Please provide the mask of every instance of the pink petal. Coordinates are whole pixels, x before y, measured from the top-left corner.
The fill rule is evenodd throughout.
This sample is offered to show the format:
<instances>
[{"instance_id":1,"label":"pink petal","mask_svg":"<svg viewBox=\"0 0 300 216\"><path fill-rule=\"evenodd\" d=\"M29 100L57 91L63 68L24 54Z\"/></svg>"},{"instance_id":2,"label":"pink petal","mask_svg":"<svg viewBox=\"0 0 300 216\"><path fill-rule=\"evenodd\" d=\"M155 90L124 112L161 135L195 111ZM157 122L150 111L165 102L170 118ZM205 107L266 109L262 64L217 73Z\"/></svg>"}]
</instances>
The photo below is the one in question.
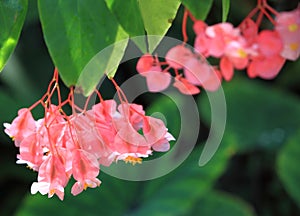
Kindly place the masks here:
<instances>
[{"instance_id":1,"label":"pink petal","mask_svg":"<svg viewBox=\"0 0 300 216\"><path fill-rule=\"evenodd\" d=\"M193 56L193 54L190 49L189 49L182 45L177 45L169 50L167 53L165 57L166 60L169 65L170 66L175 69L182 69L184 66L187 60Z\"/></svg>"},{"instance_id":2,"label":"pink petal","mask_svg":"<svg viewBox=\"0 0 300 216\"><path fill-rule=\"evenodd\" d=\"M169 73L163 72L150 71L143 74L146 78L147 85L150 92L159 92L164 90L169 86L171 81L171 77Z\"/></svg>"},{"instance_id":3,"label":"pink petal","mask_svg":"<svg viewBox=\"0 0 300 216\"><path fill-rule=\"evenodd\" d=\"M175 78L175 82L174 82L173 86L178 89L181 93L189 95L192 95L200 93L200 89L198 88L194 85L190 83L185 79L179 76Z\"/></svg>"},{"instance_id":4,"label":"pink petal","mask_svg":"<svg viewBox=\"0 0 300 216\"><path fill-rule=\"evenodd\" d=\"M212 91L216 91L221 85L222 76L220 72L221 71L219 71L215 69L215 70L212 71L209 77L202 85L202 86L205 90Z\"/></svg>"},{"instance_id":5,"label":"pink petal","mask_svg":"<svg viewBox=\"0 0 300 216\"><path fill-rule=\"evenodd\" d=\"M258 76L264 79L271 79L275 78L280 71L283 66L285 62L285 59L278 55L276 56L274 56L271 58L256 59L251 62L248 68L247 73L248 71L248 76L251 78Z\"/></svg>"},{"instance_id":6,"label":"pink petal","mask_svg":"<svg viewBox=\"0 0 300 216\"><path fill-rule=\"evenodd\" d=\"M226 81L230 81L232 78L234 74L234 70L232 62L226 57L222 57L220 63L220 68L222 75Z\"/></svg>"},{"instance_id":7,"label":"pink petal","mask_svg":"<svg viewBox=\"0 0 300 216\"><path fill-rule=\"evenodd\" d=\"M283 48L283 43L279 35L276 31L264 30L259 33L257 40L259 48L263 56L270 57L274 55L280 54Z\"/></svg>"},{"instance_id":8,"label":"pink petal","mask_svg":"<svg viewBox=\"0 0 300 216\"><path fill-rule=\"evenodd\" d=\"M186 63L184 69L184 71L185 79L189 81L191 84L196 85L201 85L202 82L206 82L204 81L208 78L210 71L211 73L211 68L208 64L208 63L199 59L195 58L190 58Z\"/></svg>"}]
</instances>

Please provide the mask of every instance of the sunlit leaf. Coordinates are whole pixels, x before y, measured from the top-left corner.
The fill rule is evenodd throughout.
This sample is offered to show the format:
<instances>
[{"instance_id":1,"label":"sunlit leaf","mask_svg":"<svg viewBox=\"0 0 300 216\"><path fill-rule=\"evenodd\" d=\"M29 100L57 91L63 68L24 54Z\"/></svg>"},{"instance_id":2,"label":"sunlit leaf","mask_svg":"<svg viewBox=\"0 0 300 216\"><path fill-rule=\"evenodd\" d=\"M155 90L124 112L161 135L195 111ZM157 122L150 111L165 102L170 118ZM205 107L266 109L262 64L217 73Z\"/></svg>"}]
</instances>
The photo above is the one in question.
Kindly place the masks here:
<instances>
[{"instance_id":1,"label":"sunlit leaf","mask_svg":"<svg viewBox=\"0 0 300 216\"><path fill-rule=\"evenodd\" d=\"M0 72L1 72L17 44L20 34L25 18L28 5L28 0L7 0L5 1L0 1L0 24L1 28L0 41Z\"/></svg>"},{"instance_id":2,"label":"sunlit leaf","mask_svg":"<svg viewBox=\"0 0 300 216\"><path fill-rule=\"evenodd\" d=\"M202 1L196 0L181 0L183 5L190 11L195 18L201 20L205 20L212 6L213 2L213 0L200 0Z\"/></svg>"},{"instance_id":3,"label":"sunlit leaf","mask_svg":"<svg viewBox=\"0 0 300 216\"><path fill-rule=\"evenodd\" d=\"M165 1L157 0L138 0L140 10L143 20L145 28L146 31L148 35L153 35L164 36L167 32L171 25L177 13L177 11L180 5L180 0L163 0ZM149 40L148 43L149 52L152 53L160 41L158 40Z\"/></svg>"},{"instance_id":4,"label":"sunlit leaf","mask_svg":"<svg viewBox=\"0 0 300 216\"><path fill-rule=\"evenodd\" d=\"M294 198L300 208L300 189L299 185L300 179L300 174L299 169L300 159L299 154L300 156L300 133L298 133L298 134L289 139L289 140L286 144L281 150L278 157L277 164L278 166L277 171L281 180L282 180L284 186L289 194Z\"/></svg>"},{"instance_id":5,"label":"sunlit leaf","mask_svg":"<svg viewBox=\"0 0 300 216\"><path fill-rule=\"evenodd\" d=\"M119 24L108 8L104 0L67 0L63 1L55 0L40 0L38 3L39 12L45 39L48 48L51 56L55 64L58 68L63 81L67 86L76 85L77 81L88 62L97 54L105 48L117 41L128 38L128 36ZM98 71L91 71L89 79L96 80L92 83L85 82L86 86L81 86L86 94L91 93L87 90L93 89L103 75L107 71L106 64L111 59L115 59L115 65L117 66L122 57L125 52L118 52L114 57L107 52L107 57L100 61ZM115 75L112 72L111 76Z\"/></svg>"}]
</instances>

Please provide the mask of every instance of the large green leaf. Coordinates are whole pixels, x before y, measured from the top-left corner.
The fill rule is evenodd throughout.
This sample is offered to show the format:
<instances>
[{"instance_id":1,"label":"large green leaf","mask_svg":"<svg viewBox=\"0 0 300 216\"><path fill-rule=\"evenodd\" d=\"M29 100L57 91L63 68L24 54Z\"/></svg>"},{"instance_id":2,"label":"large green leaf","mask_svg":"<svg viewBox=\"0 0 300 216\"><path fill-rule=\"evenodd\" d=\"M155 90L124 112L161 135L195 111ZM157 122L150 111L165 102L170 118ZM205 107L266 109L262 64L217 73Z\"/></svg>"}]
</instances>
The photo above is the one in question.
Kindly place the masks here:
<instances>
[{"instance_id":1,"label":"large green leaf","mask_svg":"<svg viewBox=\"0 0 300 216\"><path fill-rule=\"evenodd\" d=\"M128 33L130 37L140 36L144 36L145 32L143 20L137 0L128 0L125 2L122 0L105 0L108 6L118 21L122 26L124 30ZM146 41L145 39L143 40L135 38L134 42L135 42L137 46L141 49L142 52L147 52ZM126 13L123 12L126 11Z\"/></svg>"},{"instance_id":2,"label":"large green leaf","mask_svg":"<svg viewBox=\"0 0 300 216\"><path fill-rule=\"evenodd\" d=\"M213 2L213 0L201 0L203 1L195 0L181 0L183 5L192 13L195 18L201 20L205 20L212 6Z\"/></svg>"},{"instance_id":3,"label":"large green leaf","mask_svg":"<svg viewBox=\"0 0 300 216\"><path fill-rule=\"evenodd\" d=\"M203 148L196 148L186 161L181 165L176 170L161 178L150 181L144 187L143 204L131 215L141 215L145 216L149 215L154 216L163 215L165 216L170 215L190 215L189 212L195 208L199 199L205 197L207 192L209 192L220 175L222 175L226 168L230 157L235 150L235 143L228 139L223 141L219 149L210 162L208 162L204 167L199 167L198 162L202 149Z\"/></svg>"},{"instance_id":4,"label":"large green leaf","mask_svg":"<svg viewBox=\"0 0 300 216\"><path fill-rule=\"evenodd\" d=\"M281 150L278 157L277 164L277 171L281 180L282 180L283 184L285 187L288 193L294 198L300 208L300 186L299 188L300 176L299 168L300 160L300 132L298 132L298 134L292 137Z\"/></svg>"},{"instance_id":5,"label":"large green leaf","mask_svg":"<svg viewBox=\"0 0 300 216\"><path fill-rule=\"evenodd\" d=\"M106 0L108 7L110 8L120 24L121 24L124 30L131 36L135 36L144 35L145 33L143 21L142 17L137 0L127 0L125 3L124 0Z\"/></svg>"},{"instance_id":6,"label":"large green leaf","mask_svg":"<svg viewBox=\"0 0 300 216\"><path fill-rule=\"evenodd\" d=\"M163 0L165 1L157 0L138 0L140 10L143 20L146 31L148 35L153 35L164 36L167 32L171 25L177 13L178 9L180 5L180 0ZM148 48L150 53L153 52L156 47L160 41L160 37L155 39L148 40Z\"/></svg>"},{"instance_id":7,"label":"large green leaf","mask_svg":"<svg viewBox=\"0 0 300 216\"><path fill-rule=\"evenodd\" d=\"M108 8L104 0L38 0L38 6L45 40L51 56L55 64L58 68L63 81L67 86L76 85L78 79L81 75L82 71L89 61L98 53L111 44L122 39L128 38L128 36L119 24ZM90 93L90 89L94 88L104 73L109 72L112 77L116 71L111 72L111 68L107 70L107 62L112 59L117 67L124 53L127 43L123 43L123 49L118 48L118 53L112 49L105 54L105 58L97 59L99 67L91 67L96 71L91 71L89 75L84 75L85 77L96 81L92 83L90 82L84 82L82 87L86 95Z\"/></svg>"},{"instance_id":8,"label":"large green leaf","mask_svg":"<svg viewBox=\"0 0 300 216\"><path fill-rule=\"evenodd\" d=\"M0 3L0 24L1 28L0 41L0 72L1 72L17 44L20 34L25 18L28 4L28 0L2 0Z\"/></svg>"},{"instance_id":9,"label":"large green leaf","mask_svg":"<svg viewBox=\"0 0 300 216\"><path fill-rule=\"evenodd\" d=\"M226 129L224 135L234 134L234 135L239 143L239 149L243 150L247 150L259 147L260 148L268 149L277 148L283 144L287 138L300 128L300 123L297 116L300 116L300 103L299 99L288 93L271 87L271 86L261 82L237 77L229 83L224 83L223 88L225 93L228 113L227 116ZM208 99L203 94L198 103L202 118L208 125L210 121L210 105Z\"/></svg>"},{"instance_id":10,"label":"large green leaf","mask_svg":"<svg viewBox=\"0 0 300 216\"><path fill-rule=\"evenodd\" d=\"M190 213L189 215L213 216L227 215L234 216L251 216L255 215L252 208L244 201L240 199L237 197L230 195L229 194L217 191L209 191L203 198L198 201L194 208Z\"/></svg>"}]
</instances>

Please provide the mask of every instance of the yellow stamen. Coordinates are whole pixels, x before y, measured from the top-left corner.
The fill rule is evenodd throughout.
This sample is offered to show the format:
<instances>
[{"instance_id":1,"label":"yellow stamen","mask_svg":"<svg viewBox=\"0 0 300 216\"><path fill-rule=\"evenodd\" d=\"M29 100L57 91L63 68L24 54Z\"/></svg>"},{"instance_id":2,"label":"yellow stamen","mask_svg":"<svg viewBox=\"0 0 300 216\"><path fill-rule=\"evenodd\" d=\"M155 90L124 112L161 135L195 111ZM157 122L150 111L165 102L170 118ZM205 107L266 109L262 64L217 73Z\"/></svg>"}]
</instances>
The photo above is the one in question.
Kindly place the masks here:
<instances>
[{"instance_id":1,"label":"yellow stamen","mask_svg":"<svg viewBox=\"0 0 300 216\"><path fill-rule=\"evenodd\" d=\"M247 56L247 54L243 49L239 49L237 52L239 56L239 57L244 58L248 57Z\"/></svg>"},{"instance_id":2,"label":"yellow stamen","mask_svg":"<svg viewBox=\"0 0 300 216\"><path fill-rule=\"evenodd\" d=\"M133 165L137 164L135 163L141 164L142 163L142 159L138 157L128 156L123 160L127 163L128 163L128 162L132 164Z\"/></svg>"},{"instance_id":3,"label":"yellow stamen","mask_svg":"<svg viewBox=\"0 0 300 216\"><path fill-rule=\"evenodd\" d=\"M290 32L294 32L298 30L299 26L295 23L294 24L290 24L288 27L288 29Z\"/></svg>"},{"instance_id":4,"label":"yellow stamen","mask_svg":"<svg viewBox=\"0 0 300 216\"><path fill-rule=\"evenodd\" d=\"M299 43L291 43L289 46L292 51L296 51L299 47Z\"/></svg>"},{"instance_id":5,"label":"yellow stamen","mask_svg":"<svg viewBox=\"0 0 300 216\"><path fill-rule=\"evenodd\" d=\"M51 189L49 192L49 195L52 196L55 194L55 189Z\"/></svg>"}]
</instances>

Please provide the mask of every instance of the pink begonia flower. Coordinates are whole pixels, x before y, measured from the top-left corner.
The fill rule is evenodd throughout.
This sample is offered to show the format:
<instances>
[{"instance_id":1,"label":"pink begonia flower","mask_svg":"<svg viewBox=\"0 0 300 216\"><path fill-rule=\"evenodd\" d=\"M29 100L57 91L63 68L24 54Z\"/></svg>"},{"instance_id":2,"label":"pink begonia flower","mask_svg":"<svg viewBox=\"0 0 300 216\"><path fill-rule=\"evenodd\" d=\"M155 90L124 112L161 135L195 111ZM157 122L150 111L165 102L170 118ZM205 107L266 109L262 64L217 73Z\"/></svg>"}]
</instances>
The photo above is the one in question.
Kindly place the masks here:
<instances>
[{"instance_id":1,"label":"pink begonia flower","mask_svg":"<svg viewBox=\"0 0 300 216\"><path fill-rule=\"evenodd\" d=\"M87 187L94 188L100 185L101 181L100 180L96 178L99 174L100 168L99 169L99 164L96 157L92 154L80 149L73 151L72 171L74 179L77 181L73 186L71 190L71 192L74 196L77 195L87 188Z\"/></svg>"},{"instance_id":2,"label":"pink begonia flower","mask_svg":"<svg viewBox=\"0 0 300 216\"><path fill-rule=\"evenodd\" d=\"M205 82L202 83L202 86L205 90L210 91L215 91L221 86L222 76L219 70L215 69L213 69L209 76L205 81Z\"/></svg>"},{"instance_id":3,"label":"pink begonia flower","mask_svg":"<svg viewBox=\"0 0 300 216\"><path fill-rule=\"evenodd\" d=\"M207 56L209 55L208 50L209 45L211 41L210 40L207 36L206 37L205 31L207 27L207 24L204 22L200 20L198 20L194 23L193 27L194 33L195 31L196 36L194 44L195 51L205 56Z\"/></svg>"},{"instance_id":4,"label":"pink begonia flower","mask_svg":"<svg viewBox=\"0 0 300 216\"><path fill-rule=\"evenodd\" d=\"M293 60L294 61L299 58L300 54L300 6L299 4L298 8L292 11L286 12L281 12L276 16L276 20L275 29L280 35L281 39L283 40L284 48L281 54L282 56L283 57L289 60Z\"/></svg>"},{"instance_id":5,"label":"pink begonia flower","mask_svg":"<svg viewBox=\"0 0 300 216\"><path fill-rule=\"evenodd\" d=\"M213 56L214 57L220 57L224 54L225 50L226 47L229 42L233 40L237 40L235 39L240 36L240 32L239 29L234 28L232 24L230 23L221 23L211 26L207 27L206 30L206 35L211 39L211 43L209 43L209 47L208 49L209 55Z\"/></svg>"},{"instance_id":6,"label":"pink begonia flower","mask_svg":"<svg viewBox=\"0 0 300 216\"><path fill-rule=\"evenodd\" d=\"M151 71L143 73L143 76L145 76L148 88L150 92L160 92L164 90L170 85L171 79L171 75L167 72L162 72L160 68L160 70L156 70L155 68L152 68Z\"/></svg>"},{"instance_id":7,"label":"pink begonia flower","mask_svg":"<svg viewBox=\"0 0 300 216\"><path fill-rule=\"evenodd\" d=\"M253 44L255 41L257 37L258 33L258 27L257 25L252 19L248 18L247 19L243 21L239 27L240 30L243 37L244 37L248 44Z\"/></svg>"},{"instance_id":8,"label":"pink begonia flower","mask_svg":"<svg viewBox=\"0 0 300 216\"><path fill-rule=\"evenodd\" d=\"M75 131L75 135L73 137L80 147L80 149L92 154L98 159L105 157L108 157L111 153L109 149L104 141L101 136L101 135L95 125L95 123L94 114L91 114L89 110L89 115L78 114L76 115L73 114L73 117L71 121L73 123ZM76 148L73 149L76 150Z\"/></svg>"},{"instance_id":9,"label":"pink begonia flower","mask_svg":"<svg viewBox=\"0 0 300 216\"><path fill-rule=\"evenodd\" d=\"M154 57L149 54L144 54L139 60L137 64L136 68L139 73L146 78L147 85L150 92L159 92L164 90L169 86L171 81L171 77L169 73L167 72L163 72L159 63L158 59Z\"/></svg>"},{"instance_id":10,"label":"pink begonia flower","mask_svg":"<svg viewBox=\"0 0 300 216\"><path fill-rule=\"evenodd\" d=\"M15 140L15 144L17 148L18 147L21 140L33 133L35 132L36 128L36 124L29 109L25 108L18 110L18 116L13 120L11 124L7 123L4 123L5 130L5 133Z\"/></svg>"},{"instance_id":11,"label":"pink begonia flower","mask_svg":"<svg viewBox=\"0 0 300 216\"><path fill-rule=\"evenodd\" d=\"M19 149L20 153L20 154L17 155L18 160L17 163L20 164L26 164L32 169L36 171L38 171L41 164L42 164L44 156L44 149L41 143L40 142L40 138L39 134L35 133L32 133L32 134L26 137L21 141Z\"/></svg>"},{"instance_id":12,"label":"pink begonia flower","mask_svg":"<svg viewBox=\"0 0 300 216\"><path fill-rule=\"evenodd\" d=\"M259 57L252 60L247 69L248 76L251 78L257 77L257 76L262 78L265 79L272 79L276 77L285 63L285 59L279 55L274 55L276 56L268 57Z\"/></svg>"},{"instance_id":13,"label":"pink begonia flower","mask_svg":"<svg viewBox=\"0 0 300 216\"><path fill-rule=\"evenodd\" d=\"M148 72L154 65L153 66L154 61L154 57L150 54L144 54L144 55L140 57L138 61L136 66L136 70L141 74L145 72Z\"/></svg>"},{"instance_id":14,"label":"pink begonia flower","mask_svg":"<svg viewBox=\"0 0 300 216\"><path fill-rule=\"evenodd\" d=\"M264 30L260 32L257 38L257 42L261 55L265 56L266 57L271 57L275 55L280 54L283 48L283 43L281 39L279 34L275 31L268 30Z\"/></svg>"},{"instance_id":15,"label":"pink begonia flower","mask_svg":"<svg viewBox=\"0 0 300 216\"><path fill-rule=\"evenodd\" d=\"M189 81L191 84L196 85L201 85L208 77L211 72L211 66L204 60L197 58L198 57L193 57L186 61L185 65L184 66L184 73L185 79Z\"/></svg>"},{"instance_id":16,"label":"pink begonia flower","mask_svg":"<svg viewBox=\"0 0 300 216\"><path fill-rule=\"evenodd\" d=\"M39 192L43 195L47 194L50 199L55 193L62 201L64 197L64 188L67 184L68 180L68 177L65 171L65 167L60 157L50 154L44 161L41 165L39 169L38 180L38 182L34 182L31 187L31 193L34 194L38 192Z\"/></svg>"},{"instance_id":17,"label":"pink begonia flower","mask_svg":"<svg viewBox=\"0 0 300 216\"><path fill-rule=\"evenodd\" d=\"M188 95L192 95L200 93L200 89L181 76L180 75L176 77L175 76L175 81L173 85L176 88L182 93Z\"/></svg>"},{"instance_id":18,"label":"pink begonia flower","mask_svg":"<svg viewBox=\"0 0 300 216\"><path fill-rule=\"evenodd\" d=\"M191 50L186 47L182 45L178 45L176 46L171 48L167 53L165 57L166 61L169 65L171 67L175 69L182 69L188 60L193 57L194 54L193 54Z\"/></svg>"}]
</instances>

